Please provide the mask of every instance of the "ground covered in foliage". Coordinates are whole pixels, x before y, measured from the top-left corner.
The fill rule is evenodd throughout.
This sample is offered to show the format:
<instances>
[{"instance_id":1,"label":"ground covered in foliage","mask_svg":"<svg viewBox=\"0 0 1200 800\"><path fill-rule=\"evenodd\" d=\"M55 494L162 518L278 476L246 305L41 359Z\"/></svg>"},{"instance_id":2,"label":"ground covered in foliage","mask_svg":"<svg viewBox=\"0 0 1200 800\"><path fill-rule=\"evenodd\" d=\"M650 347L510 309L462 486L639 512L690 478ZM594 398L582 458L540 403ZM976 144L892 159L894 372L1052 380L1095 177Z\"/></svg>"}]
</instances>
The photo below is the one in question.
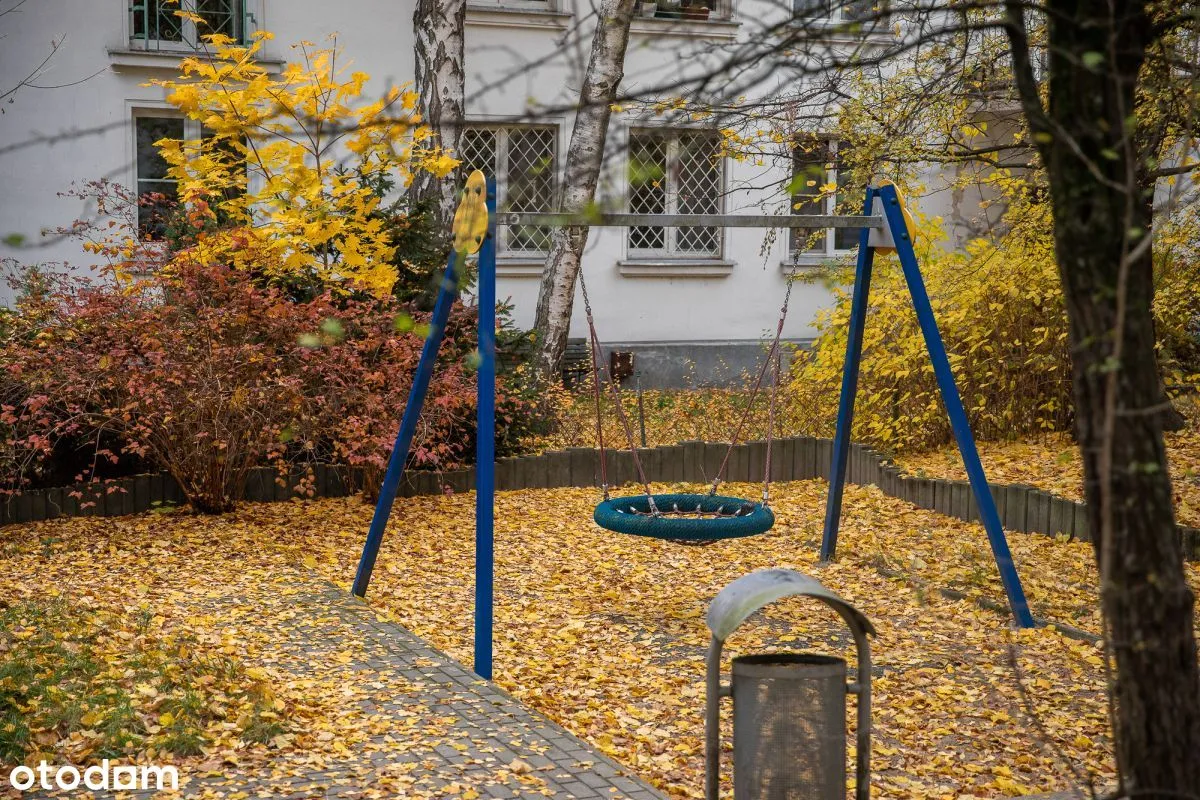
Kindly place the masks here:
<instances>
[{"instance_id":1,"label":"ground covered in foliage","mask_svg":"<svg viewBox=\"0 0 1200 800\"><path fill-rule=\"evenodd\" d=\"M849 487L839 560L826 568L814 566L825 484L810 480L776 487L777 526L769 535L697 548L606 534L590 522L594 491L569 489L501 493L497 513L497 682L676 797L698 796L702 785L703 615L708 601L723 584L751 569L783 565L810 572L864 610L876 622L876 782L880 797L997 796L1064 787L1072 773L1105 784L1111 776L1101 650L1055 630L1008 632L1003 616L975 602L1003 600L982 529L897 502L870 488ZM318 681L291 681L273 647L274 630L291 616L286 587L299 575L313 572L348 587L371 509L354 499L253 505L214 519L181 512L125 518L63 520L0 530L0 569L11 578L0 634L6 664L26 664L24 673L0 675L8 763L16 750L79 764L118 752L210 770L230 764L335 764L372 723L368 716L346 713L346 676L331 662ZM371 591L372 605L465 663L470 661L473 539L473 495L405 499L393 520ZM1086 545L1013 535L1013 549L1036 614L1098 633L1092 561ZM847 637L831 615L801 601L777 605L730 640L731 655L773 646L847 650ZM61 628L42 620L62 612L79 622ZM35 714L27 711L29 692L40 692ZM940 588L956 589L967 599L948 600ZM1200 569L1192 566L1193 585L1200 589Z\"/></svg>"},{"instance_id":2,"label":"ground covered in foliage","mask_svg":"<svg viewBox=\"0 0 1200 800\"><path fill-rule=\"evenodd\" d=\"M1083 500L1083 468L1077 444L1065 434L1048 434L1036 440L1013 442L979 442L980 456L989 480L996 483L1025 484L1074 500ZM1165 437L1175 499L1177 521L1185 525L1200 526L1200 428L1194 425L1178 433L1168 433ZM936 451L900 456L896 460L905 470L923 477L967 479L957 448L951 446Z\"/></svg>"},{"instance_id":3,"label":"ground covered in foliage","mask_svg":"<svg viewBox=\"0 0 1200 800\"><path fill-rule=\"evenodd\" d=\"M624 390L619 394L626 420L637 444L651 446L673 445L685 440L728 441L731 432L742 424L741 440L764 439L767 425L767 398L761 393L751 404L749 390L692 389L671 391L653 390L643 392L640 401L635 391ZM1083 500L1082 464L1077 444L1066 433L1047 433L1014 441L979 441L978 445L985 472L993 483L1030 485L1073 500ZM1183 431L1164 435L1174 485L1177 519L1182 524L1200 527L1200 398L1190 396L1177 401L1190 423ZM544 441L546 447L596 447L595 409L593 396L580 392L560 404L558 430ZM898 453L895 457L897 464L916 476L966 480L967 476L956 445L951 444L936 450ZM801 408L785 406L779 410L777 435L832 436L832 424L818 423ZM602 399L603 438L609 447L627 449L628 436L610 395Z\"/></svg>"}]
</instances>

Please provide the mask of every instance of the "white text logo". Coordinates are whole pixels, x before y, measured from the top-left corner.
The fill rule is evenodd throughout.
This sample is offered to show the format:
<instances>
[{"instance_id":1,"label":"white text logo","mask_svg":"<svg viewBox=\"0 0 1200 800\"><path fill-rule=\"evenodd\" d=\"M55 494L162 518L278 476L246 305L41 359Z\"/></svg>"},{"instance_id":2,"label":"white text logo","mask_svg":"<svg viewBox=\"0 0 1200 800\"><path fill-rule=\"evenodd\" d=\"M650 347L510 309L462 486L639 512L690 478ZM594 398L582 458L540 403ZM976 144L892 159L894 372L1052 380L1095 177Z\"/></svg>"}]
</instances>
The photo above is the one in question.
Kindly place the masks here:
<instances>
[{"instance_id":1,"label":"white text logo","mask_svg":"<svg viewBox=\"0 0 1200 800\"><path fill-rule=\"evenodd\" d=\"M36 769L26 766L17 766L9 774L9 784L20 792L36 787L69 791L82 787L91 790L178 790L178 770L172 766L110 766L109 760L105 759L98 765L91 766L82 770L70 765L55 767L42 761Z\"/></svg>"}]
</instances>

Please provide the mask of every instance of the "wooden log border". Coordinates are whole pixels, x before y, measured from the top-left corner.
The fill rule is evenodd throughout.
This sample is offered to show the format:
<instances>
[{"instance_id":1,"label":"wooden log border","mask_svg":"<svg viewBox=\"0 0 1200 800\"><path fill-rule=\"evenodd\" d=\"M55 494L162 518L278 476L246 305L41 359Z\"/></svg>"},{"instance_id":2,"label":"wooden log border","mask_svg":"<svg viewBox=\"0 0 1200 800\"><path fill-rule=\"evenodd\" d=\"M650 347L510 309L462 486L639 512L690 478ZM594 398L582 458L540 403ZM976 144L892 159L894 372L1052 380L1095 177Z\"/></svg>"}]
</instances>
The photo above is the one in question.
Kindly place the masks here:
<instances>
[{"instance_id":1,"label":"wooden log border","mask_svg":"<svg viewBox=\"0 0 1200 800\"><path fill-rule=\"evenodd\" d=\"M172 475L163 471L107 481L28 491L0 500L0 525L25 523L66 517L127 515L185 503L183 493ZM880 454L861 444L852 446L848 477L852 483L876 486L887 495L966 521L978 521L978 508L967 482L907 475ZM992 491L1003 525L1007 530L1089 540L1085 505L1028 486L992 484ZM598 487L600 482L600 456L592 447L571 449L497 461L497 488L503 490L566 487ZM674 445L639 450L640 461L649 481L660 483L711 481L728 445L690 441ZM832 441L810 437L776 439L771 448L771 476L775 481L828 479ZM242 499L251 502L279 502L293 499L304 470L282 475L272 467L252 469L246 479ZM399 493L404 497L470 491L474 482L474 468L442 472L414 471L406 474ZM343 465L316 464L309 483L316 497L341 497L356 493L362 485L362 469ZM765 471L766 442L754 441L735 446L727 464L727 476L736 481L760 482ZM639 481L629 452L609 451L607 474L610 487ZM1200 529L1180 526L1180 539L1186 559L1200 562Z\"/></svg>"}]
</instances>

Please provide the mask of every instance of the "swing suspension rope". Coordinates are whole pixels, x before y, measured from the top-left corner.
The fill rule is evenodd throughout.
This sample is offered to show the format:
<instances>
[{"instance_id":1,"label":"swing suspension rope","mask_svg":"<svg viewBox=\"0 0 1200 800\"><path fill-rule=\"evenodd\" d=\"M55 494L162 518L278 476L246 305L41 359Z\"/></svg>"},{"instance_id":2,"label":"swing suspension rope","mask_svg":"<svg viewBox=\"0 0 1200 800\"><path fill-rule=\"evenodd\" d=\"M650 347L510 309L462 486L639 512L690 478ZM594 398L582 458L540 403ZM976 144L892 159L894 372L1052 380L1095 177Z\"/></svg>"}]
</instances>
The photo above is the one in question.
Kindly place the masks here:
<instances>
[{"instance_id":1,"label":"swing suspension rope","mask_svg":"<svg viewBox=\"0 0 1200 800\"><path fill-rule=\"evenodd\" d=\"M755 381L749 400L706 496L688 495L660 495L656 497L653 493L635 441L631 423L623 407L619 385L608 371L608 382L614 405L630 451L635 469L646 494L644 498L624 498L637 501L625 503L625 507L616 509L619 513L655 519L665 516L658 503L663 500L667 514L691 516L698 519L717 518L731 520L764 514L771 516L768 510L773 443L781 368L781 338L789 306L793 283L789 280L774 337ZM739 441L771 365L775 367L769 404L762 500L758 507L742 499L719 497L716 493L727 469L732 453ZM579 277L589 335L592 365L597 443L600 455L600 476L604 505L611 505L611 492L607 472L607 456L602 419L602 401L600 343L584 274L581 269ZM675 541L706 544L705 537L683 536ZM726 535L747 535L740 532Z\"/></svg>"},{"instance_id":2,"label":"swing suspension rope","mask_svg":"<svg viewBox=\"0 0 1200 800\"><path fill-rule=\"evenodd\" d=\"M594 316L582 269L578 272L589 331L593 370L593 379L595 395L597 435L600 458L601 480L603 497L606 502L610 499L610 488L607 478L607 457L603 437L601 406L600 373L601 369L599 358L600 345L594 321ZM649 500L650 512L657 517L659 513L654 501L650 484L642 464L634 438L632 428L621 402L619 386L610 373L608 381L618 417L625 432L635 468Z\"/></svg>"}]
</instances>

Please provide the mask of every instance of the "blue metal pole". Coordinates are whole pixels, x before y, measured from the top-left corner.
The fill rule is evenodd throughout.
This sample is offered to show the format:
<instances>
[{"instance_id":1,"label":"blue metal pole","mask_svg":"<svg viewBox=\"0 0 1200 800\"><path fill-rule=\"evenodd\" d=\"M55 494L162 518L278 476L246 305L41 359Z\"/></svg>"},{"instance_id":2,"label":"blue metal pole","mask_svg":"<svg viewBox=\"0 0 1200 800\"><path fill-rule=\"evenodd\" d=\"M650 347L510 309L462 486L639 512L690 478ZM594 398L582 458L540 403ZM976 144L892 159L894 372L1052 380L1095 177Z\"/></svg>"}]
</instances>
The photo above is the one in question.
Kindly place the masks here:
<instances>
[{"instance_id":1,"label":"blue metal pole","mask_svg":"<svg viewBox=\"0 0 1200 800\"><path fill-rule=\"evenodd\" d=\"M846 353L835 433L824 528L820 554L820 561L828 561L835 555L849 450L851 441L854 406L857 391L866 314L873 265L874 249L869 244L870 228L861 229ZM876 189L868 186L863 211L864 216L870 215L872 202Z\"/></svg>"},{"instance_id":2,"label":"blue metal pole","mask_svg":"<svg viewBox=\"0 0 1200 800\"><path fill-rule=\"evenodd\" d=\"M488 232L480 249L478 272L478 331L479 363L477 392L476 505L475 561L474 672L485 679L491 679L493 662L494 522L494 504L496 356L495 334L496 320L496 188L494 178L488 178L487 185Z\"/></svg>"},{"instance_id":3,"label":"blue metal pole","mask_svg":"<svg viewBox=\"0 0 1200 800\"><path fill-rule=\"evenodd\" d=\"M1014 618L1020 627L1031 628L1034 624L980 459L966 413L955 383L948 357L919 268L895 187L883 186L878 189L888 224L896 243L896 249L905 277L962 459L978 504L980 514Z\"/></svg>"},{"instance_id":4,"label":"blue metal pole","mask_svg":"<svg viewBox=\"0 0 1200 800\"><path fill-rule=\"evenodd\" d=\"M377 503L353 584L351 593L360 597L365 596L408 456L417 424L432 375L450 311L457 293L456 253L451 252L435 304L428 336L424 343L396 440L390 455Z\"/></svg>"}]
</instances>

